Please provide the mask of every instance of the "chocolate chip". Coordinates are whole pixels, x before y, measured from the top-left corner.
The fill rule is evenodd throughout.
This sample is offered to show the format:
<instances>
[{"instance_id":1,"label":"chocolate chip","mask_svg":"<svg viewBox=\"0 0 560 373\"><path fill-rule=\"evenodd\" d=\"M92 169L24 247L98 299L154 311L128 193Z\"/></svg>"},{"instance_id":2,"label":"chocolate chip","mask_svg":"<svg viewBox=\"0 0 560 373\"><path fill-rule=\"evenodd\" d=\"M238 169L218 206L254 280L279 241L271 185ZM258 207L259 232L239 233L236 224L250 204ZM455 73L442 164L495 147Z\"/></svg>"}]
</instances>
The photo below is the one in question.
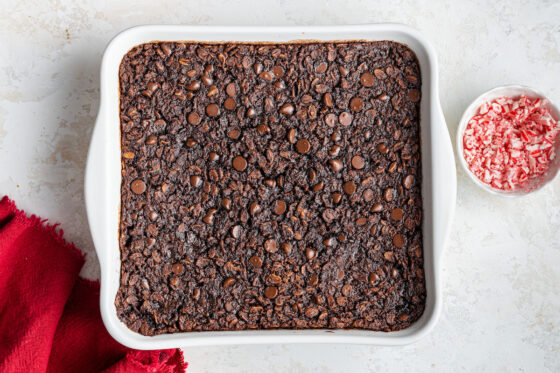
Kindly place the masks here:
<instances>
[{"instance_id":1,"label":"chocolate chip","mask_svg":"<svg viewBox=\"0 0 560 373\"><path fill-rule=\"evenodd\" d=\"M156 144L157 140L156 136L152 135L150 135L146 140L146 145L152 145Z\"/></svg>"},{"instance_id":2,"label":"chocolate chip","mask_svg":"<svg viewBox=\"0 0 560 373\"><path fill-rule=\"evenodd\" d=\"M386 260L390 262L394 262L395 261L395 257L394 252L390 251L388 251L383 254L383 255L385 259Z\"/></svg>"},{"instance_id":3,"label":"chocolate chip","mask_svg":"<svg viewBox=\"0 0 560 373\"><path fill-rule=\"evenodd\" d=\"M395 234L393 238L393 242L396 247L399 248L403 247L404 243L404 239L402 235L400 234Z\"/></svg>"},{"instance_id":4,"label":"chocolate chip","mask_svg":"<svg viewBox=\"0 0 560 373\"><path fill-rule=\"evenodd\" d=\"M340 141L342 137L341 136L341 132L339 130L335 130L331 135L331 140L334 141Z\"/></svg>"},{"instance_id":5,"label":"chocolate chip","mask_svg":"<svg viewBox=\"0 0 560 373\"><path fill-rule=\"evenodd\" d=\"M219 107L215 104L211 104L206 107L206 112L208 116L212 117L216 117L219 113Z\"/></svg>"},{"instance_id":6,"label":"chocolate chip","mask_svg":"<svg viewBox=\"0 0 560 373\"><path fill-rule=\"evenodd\" d=\"M296 144L297 153L304 154L308 153L311 148L311 146L310 142L306 139L299 139Z\"/></svg>"},{"instance_id":7,"label":"chocolate chip","mask_svg":"<svg viewBox=\"0 0 560 373\"><path fill-rule=\"evenodd\" d=\"M386 188L384 192L384 199L388 202L390 202L392 200L393 194L393 189L389 188Z\"/></svg>"},{"instance_id":8,"label":"chocolate chip","mask_svg":"<svg viewBox=\"0 0 560 373\"><path fill-rule=\"evenodd\" d=\"M240 172L245 170L247 166L247 161L242 156L238 156L236 157L235 157L232 164L235 169Z\"/></svg>"},{"instance_id":9,"label":"chocolate chip","mask_svg":"<svg viewBox=\"0 0 560 373\"><path fill-rule=\"evenodd\" d=\"M342 198L342 194L340 193L332 193L331 197L332 197L334 203L336 204L340 203L340 202Z\"/></svg>"},{"instance_id":10,"label":"chocolate chip","mask_svg":"<svg viewBox=\"0 0 560 373\"><path fill-rule=\"evenodd\" d=\"M202 184L202 180L200 176L196 175L191 175L190 178L190 183L192 187L197 188L201 186Z\"/></svg>"},{"instance_id":11,"label":"chocolate chip","mask_svg":"<svg viewBox=\"0 0 560 373\"><path fill-rule=\"evenodd\" d=\"M370 189L366 189L363 193L363 197L366 202L369 202L373 200L374 194L372 190Z\"/></svg>"},{"instance_id":12,"label":"chocolate chip","mask_svg":"<svg viewBox=\"0 0 560 373\"><path fill-rule=\"evenodd\" d=\"M377 145L376 148L381 154L387 154L389 150L389 148L383 143L381 143Z\"/></svg>"},{"instance_id":13,"label":"chocolate chip","mask_svg":"<svg viewBox=\"0 0 560 373\"><path fill-rule=\"evenodd\" d=\"M271 239L264 241L264 249L269 253L274 253L278 250L276 241L272 239Z\"/></svg>"},{"instance_id":14,"label":"chocolate chip","mask_svg":"<svg viewBox=\"0 0 560 373\"><path fill-rule=\"evenodd\" d=\"M352 286L350 284L346 284L342 287L341 294L347 297L351 295L352 291Z\"/></svg>"},{"instance_id":15,"label":"chocolate chip","mask_svg":"<svg viewBox=\"0 0 560 373\"><path fill-rule=\"evenodd\" d=\"M255 215L259 213L261 210L261 209L260 205L256 202L251 202L249 210L251 215Z\"/></svg>"},{"instance_id":16,"label":"chocolate chip","mask_svg":"<svg viewBox=\"0 0 560 373\"><path fill-rule=\"evenodd\" d=\"M358 155L357 155L353 157L351 162L353 167L356 169L363 169L365 165L365 163L362 157Z\"/></svg>"},{"instance_id":17,"label":"chocolate chip","mask_svg":"<svg viewBox=\"0 0 560 373\"><path fill-rule=\"evenodd\" d=\"M335 114L331 113L325 116L325 124L329 127L335 127L337 122L337 118Z\"/></svg>"},{"instance_id":18,"label":"chocolate chip","mask_svg":"<svg viewBox=\"0 0 560 373\"><path fill-rule=\"evenodd\" d=\"M318 183L314 185L313 184L312 190L315 192L321 191L323 189L324 185L324 184L322 181Z\"/></svg>"},{"instance_id":19,"label":"chocolate chip","mask_svg":"<svg viewBox=\"0 0 560 373\"><path fill-rule=\"evenodd\" d=\"M193 295L192 296L194 300L198 300L200 297L200 293L201 293L200 289L196 288L193 292Z\"/></svg>"},{"instance_id":20,"label":"chocolate chip","mask_svg":"<svg viewBox=\"0 0 560 373\"><path fill-rule=\"evenodd\" d=\"M373 212L379 212L383 211L383 206L379 203L378 203L374 205L370 211Z\"/></svg>"},{"instance_id":21,"label":"chocolate chip","mask_svg":"<svg viewBox=\"0 0 560 373\"><path fill-rule=\"evenodd\" d=\"M396 208L392 210L390 216L393 220L400 221L403 217L404 213L402 209L400 208Z\"/></svg>"},{"instance_id":22,"label":"chocolate chip","mask_svg":"<svg viewBox=\"0 0 560 373\"><path fill-rule=\"evenodd\" d=\"M264 293L265 297L269 299L273 299L277 297L278 293L278 291L277 287L274 286L270 286L265 288Z\"/></svg>"},{"instance_id":23,"label":"chocolate chip","mask_svg":"<svg viewBox=\"0 0 560 373\"><path fill-rule=\"evenodd\" d=\"M265 71L259 74L259 76L260 78L265 80L268 81L272 81L274 79L274 75L273 73L268 71Z\"/></svg>"},{"instance_id":24,"label":"chocolate chip","mask_svg":"<svg viewBox=\"0 0 560 373\"><path fill-rule=\"evenodd\" d=\"M374 76L370 73L366 72L361 75L360 80L361 84L366 87L370 87L373 86L374 82Z\"/></svg>"},{"instance_id":25,"label":"chocolate chip","mask_svg":"<svg viewBox=\"0 0 560 373\"><path fill-rule=\"evenodd\" d=\"M281 244L282 251L286 254L290 254L291 250L291 245L288 243L285 242Z\"/></svg>"},{"instance_id":26,"label":"chocolate chip","mask_svg":"<svg viewBox=\"0 0 560 373\"><path fill-rule=\"evenodd\" d=\"M371 272L368 277L368 281L370 285L374 285L378 283L380 279L379 275L376 275L378 274Z\"/></svg>"},{"instance_id":27,"label":"chocolate chip","mask_svg":"<svg viewBox=\"0 0 560 373\"><path fill-rule=\"evenodd\" d=\"M309 260L313 260L316 256L316 251L309 247L308 246L305 250L305 254L307 259Z\"/></svg>"},{"instance_id":28,"label":"chocolate chip","mask_svg":"<svg viewBox=\"0 0 560 373\"><path fill-rule=\"evenodd\" d=\"M255 117L257 114L256 110L255 109L251 107L252 108L248 108L247 111L246 115L251 118L251 117Z\"/></svg>"},{"instance_id":29,"label":"chocolate chip","mask_svg":"<svg viewBox=\"0 0 560 373\"><path fill-rule=\"evenodd\" d=\"M340 146L335 144L336 145L332 145L328 152L329 156L338 156L340 152L341 148Z\"/></svg>"},{"instance_id":30,"label":"chocolate chip","mask_svg":"<svg viewBox=\"0 0 560 373\"><path fill-rule=\"evenodd\" d=\"M221 206L225 209L228 210L230 210L231 206L231 200L228 198L223 198L221 202Z\"/></svg>"},{"instance_id":31,"label":"chocolate chip","mask_svg":"<svg viewBox=\"0 0 560 373\"><path fill-rule=\"evenodd\" d=\"M342 170L343 166L342 162L339 160L335 159L333 160L329 160L329 164L331 168L332 171L337 172L341 170Z\"/></svg>"},{"instance_id":32,"label":"chocolate chip","mask_svg":"<svg viewBox=\"0 0 560 373\"><path fill-rule=\"evenodd\" d=\"M230 97L227 97L224 102L224 106L226 109L231 111L235 109L236 105L236 103L234 99Z\"/></svg>"},{"instance_id":33,"label":"chocolate chip","mask_svg":"<svg viewBox=\"0 0 560 373\"><path fill-rule=\"evenodd\" d=\"M315 170L314 169L310 169L308 173L310 181L310 182L314 182L316 178L317 174Z\"/></svg>"},{"instance_id":34,"label":"chocolate chip","mask_svg":"<svg viewBox=\"0 0 560 373\"><path fill-rule=\"evenodd\" d=\"M218 88L214 85L208 89L207 96L209 97L217 95L219 93Z\"/></svg>"},{"instance_id":35,"label":"chocolate chip","mask_svg":"<svg viewBox=\"0 0 560 373\"><path fill-rule=\"evenodd\" d=\"M238 238L239 238L241 234L242 228L240 225L235 225L231 230L232 237L237 239Z\"/></svg>"},{"instance_id":36,"label":"chocolate chip","mask_svg":"<svg viewBox=\"0 0 560 373\"><path fill-rule=\"evenodd\" d=\"M237 129L233 129L228 132L228 136L229 138L234 140L238 139L240 135L240 131Z\"/></svg>"},{"instance_id":37,"label":"chocolate chip","mask_svg":"<svg viewBox=\"0 0 560 373\"><path fill-rule=\"evenodd\" d=\"M294 144L295 142L295 129L291 128L290 130L289 128L287 135L289 143Z\"/></svg>"},{"instance_id":38,"label":"chocolate chip","mask_svg":"<svg viewBox=\"0 0 560 373\"><path fill-rule=\"evenodd\" d=\"M252 256L249 260L250 264L256 268L261 268L263 264L263 260L258 256Z\"/></svg>"},{"instance_id":39,"label":"chocolate chip","mask_svg":"<svg viewBox=\"0 0 560 373\"><path fill-rule=\"evenodd\" d=\"M209 160L211 161L215 161L219 160L220 157L219 156L216 152L210 152L209 156Z\"/></svg>"},{"instance_id":40,"label":"chocolate chip","mask_svg":"<svg viewBox=\"0 0 560 373\"><path fill-rule=\"evenodd\" d=\"M200 82L198 81L194 81L190 83L186 86L187 90L192 91L199 90L200 88Z\"/></svg>"},{"instance_id":41,"label":"chocolate chip","mask_svg":"<svg viewBox=\"0 0 560 373\"><path fill-rule=\"evenodd\" d=\"M178 275L183 273L184 268L182 264L180 263L175 263L172 268L172 271L173 273Z\"/></svg>"},{"instance_id":42,"label":"chocolate chip","mask_svg":"<svg viewBox=\"0 0 560 373\"><path fill-rule=\"evenodd\" d=\"M350 126L353 118L351 114L347 112L342 112L339 116L339 121L342 126Z\"/></svg>"},{"instance_id":43,"label":"chocolate chip","mask_svg":"<svg viewBox=\"0 0 560 373\"><path fill-rule=\"evenodd\" d=\"M331 247L335 245L336 243L336 239L333 237L328 237L323 240L323 244L328 247Z\"/></svg>"},{"instance_id":44,"label":"chocolate chip","mask_svg":"<svg viewBox=\"0 0 560 373\"><path fill-rule=\"evenodd\" d=\"M146 186L145 182L139 179L135 179L131 184L131 189L133 193L137 194L141 194L145 192L146 190Z\"/></svg>"},{"instance_id":45,"label":"chocolate chip","mask_svg":"<svg viewBox=\"0 0 560 373\"><path fill-rule=\"evenodd\" d=\"M363 99L358 97L355 97L351 99L350 103L350 107L352 110L357 112L362 110L363 106Z\"/></svg>"},{"instance_id":46,"label":"chocolate chip","mask_svg":"<svg viewBox=\"0 0 560 373\"><path fill-rule=\"evenodd\" d=\"M210 209L203 219L203 221L207 224L212 224L214 220L214 214L215 214L217 210L215 209Z\"/></svg>"},{"instance_id":47,"label":"chocolate chip","mask_svg":"<svg viewBox=\"0 0 560 373\"><path fill-rule=\"evenodd\" d=\"M206 75L202 75L201 79L204 84L204 85L209 86L213 84L213 80L210 76Z\"/></svg>"},{"instance_id":48,"label":"chocolate chip","mask_svg":"<svg viewBox=\"0 0 560 373\"><path fill-rule=\"evenodd\" d=\"M235 279L231 277L227 277L222 283L223 287L227 287L231 286L235 283Z\"/></svg>"},{"instance_id":49,"label":"chocolate chip","mask_svg":"<svg viewBox=\"0 0 560 373\"><path fill-rule=\"evenodd\" d=\"M280 109L280 113L287 115L292 115L294 111L294 107L292 104L286 103L288 104L284 104Z\"/></svg>"},{"instance_id":50,"label":"chocolate chip","mask_svg":"<svg viewBox=\"0 0 560 373\"><path fill-rule=\"evenodd\" d=\"M200 120L200 118L199 114L195 112L191 112L190 114L189 112L187 119L189 124L194 125L195 125L199 124Z\"/></svg>"},{"instance_id":51,"label":"chocolate chip","mask_svg":"<svg viewBox=\"0 0 560 373\"><path fill-rule=\"evenodd\" d=\"M408 189L412 188L414 181L414 176L409 174L409 175L406 176L403 181L403 186L407 189Z\"/></svg>"},{"instance_id":52,"label":"chocolate chip","mask_svg":"<svg viewBox=\"0 0 560 373\"><path fill-rule=\"evenodd\" d=\"M285 81L279 80L274 83L274 87L279 91L283 90L287 87L286 86L284 82Z\"/></svg>"},{"instance_id":53,"label":"chocolate chip","mask_svg":"<svg viewBox=\"0 0 560 373\"><path fill-rule=\"evenodd\" d=\"M229 83L226 87L226 94L231 97L235 97L237 94L237 89L235 83L231 82L233 83Z\"/></svg>"},{"instance_id":54,"label":"chocolate chip","mask_svg":"<svg viewBox=\"0 0 560 373\"><path fill-rule=\"evenodd\" d=\"M277 200L274 205L274 213L278 215L281 215L286 211L287 207L286 202L282 200Z\"/></svg>"},{"instance_id":55,"label":"chocolate chip","mask_svg":"<svg viewBox=\"0 0 560 373\"><path fill-rule=\"evenodd\" d=\"M277 79L281 79L283 77L284 73L284 69L280 66L277 65L272 68L272 71L274 75Z\"/></svg>"},{"instance_id":56,"label":"chocolate chip","mask_svg":"<svg viewBox=\"0 0 560 373\"><path fill-rule=\"evenodd\" d=\"M354 182L350 181L349 181L345 183L344 184L343 189L346 194L351 195L356 191L356 186Z\"/></svg>"}]
</instances>

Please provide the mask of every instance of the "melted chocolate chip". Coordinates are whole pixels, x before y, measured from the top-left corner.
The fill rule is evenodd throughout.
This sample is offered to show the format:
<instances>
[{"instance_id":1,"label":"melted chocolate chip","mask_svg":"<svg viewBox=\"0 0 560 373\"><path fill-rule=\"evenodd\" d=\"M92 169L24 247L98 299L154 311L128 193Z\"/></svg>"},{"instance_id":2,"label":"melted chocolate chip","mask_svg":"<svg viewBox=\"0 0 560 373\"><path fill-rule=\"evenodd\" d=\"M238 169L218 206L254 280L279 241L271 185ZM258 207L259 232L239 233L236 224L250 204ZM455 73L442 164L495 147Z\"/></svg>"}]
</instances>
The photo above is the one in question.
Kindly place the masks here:
<instances>
[{"instance_id":1,"label":"melted chocolate chip","mask_svg":"<svg viewBox=\"0 0 560 373\"><path fill-rule=\"evenodd\" d=\"M131 183L131 189L133 193L137 194L141 194L145 192L146 190L146 186L145 182L139 179L135 180Z\"/></svg>"},{"instance_id":2,"label":"melted chocolate chip","mask_svg":"<svg viewBox=\"0 0 560 373\"><path fill-rule=\"evenodd\" d=\"M311 148L311 144L310 143L307 139L301 139L297 141L296 146L297 152L301 154L305 154L308 153Z\"/></svg>"},{"instance_id":3,"label":"melted chocolate chip","mask_svg":"<svg viewBox=\"0 0 560 373\"><path fill-rule=\"evenodd\" d=\"M233 163L232 164L234 168L238 171L243 171L246 169L247 165L247 162L244 157L238 156L233 159Z\"/></svg>"}]
</instances>

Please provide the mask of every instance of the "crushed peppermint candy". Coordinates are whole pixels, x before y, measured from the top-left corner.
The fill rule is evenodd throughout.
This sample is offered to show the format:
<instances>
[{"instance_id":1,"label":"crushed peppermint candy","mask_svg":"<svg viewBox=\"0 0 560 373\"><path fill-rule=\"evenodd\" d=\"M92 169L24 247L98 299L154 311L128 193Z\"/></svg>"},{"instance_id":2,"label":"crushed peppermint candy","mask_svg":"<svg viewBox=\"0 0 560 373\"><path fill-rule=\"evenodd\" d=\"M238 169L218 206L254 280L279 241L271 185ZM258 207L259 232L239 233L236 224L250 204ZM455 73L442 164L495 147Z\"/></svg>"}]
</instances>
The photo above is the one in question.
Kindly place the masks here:
<instances>
[{"instance_id":1,"label":"crushed peppermint candy","mask_svg":"<svg viewBox=\"0 0 560 373\"><path fill-rule=\"evenodd\" d=\"M528 186L530 181L540 177L545 174L550 162L555 158L554 141L560 129L557 121L552 116L546 105L548 101L541 99L530 99L526 95L515 99L507 97L501 97L481 105L476 115L468 122L463 138L463 147L464 157L471 171L484 183L501 190L512 190Z\"/></svg>"}]
</instances>

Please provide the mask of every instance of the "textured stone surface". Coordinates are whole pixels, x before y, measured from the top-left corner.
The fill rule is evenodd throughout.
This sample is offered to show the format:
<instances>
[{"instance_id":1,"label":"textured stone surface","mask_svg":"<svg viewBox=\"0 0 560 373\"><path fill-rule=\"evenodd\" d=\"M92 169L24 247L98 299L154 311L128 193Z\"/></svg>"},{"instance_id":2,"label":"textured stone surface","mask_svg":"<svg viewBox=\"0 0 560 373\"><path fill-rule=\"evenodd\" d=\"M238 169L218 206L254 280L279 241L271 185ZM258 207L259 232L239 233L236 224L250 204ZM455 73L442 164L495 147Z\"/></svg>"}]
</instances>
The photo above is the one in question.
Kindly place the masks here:
<instances>
[{"instance_id":1,"label":"textured stone surface","mask_svg":"<svg viewBox=\"0 0 560 373\"><path fill-rule=\"evenodd\" d=\"M98 71L104 46L119 31L136 24L157 23L254 25L265 24L340 24L390 21L406 23L419 29L434 44L440 63L441 100L450 132L453 137L462 111L481 92L498 85L513 83L525 84L545 92L553 101L560 102L558 79L560 75L560 2L497 1L490 3L443 1L424 2L422 7L411 1L378 2L372 1L280 1L246 2L236 5L228 1L137 1L133 10L125 1L93 2L7 0L0 10L0 42L3 47L0 62L0 194L9 194L23 208L62 223L67 238L89 254L83 275L97 279L99 271L87 225L83 200L83 173L88 144L98 105L99 92ZM414 345L396 348L336 345L204 347L186 349L190 372L250 372L266 370L272 372L376 372L389 370L398 372L475 371L560 371L560 268L560 178L535 195L522 199L503 199L488 195L478 189L460 169L458 175L458 204L450 242L443 259L443 314L433 333Z\"/></svg>"}]
</instances>

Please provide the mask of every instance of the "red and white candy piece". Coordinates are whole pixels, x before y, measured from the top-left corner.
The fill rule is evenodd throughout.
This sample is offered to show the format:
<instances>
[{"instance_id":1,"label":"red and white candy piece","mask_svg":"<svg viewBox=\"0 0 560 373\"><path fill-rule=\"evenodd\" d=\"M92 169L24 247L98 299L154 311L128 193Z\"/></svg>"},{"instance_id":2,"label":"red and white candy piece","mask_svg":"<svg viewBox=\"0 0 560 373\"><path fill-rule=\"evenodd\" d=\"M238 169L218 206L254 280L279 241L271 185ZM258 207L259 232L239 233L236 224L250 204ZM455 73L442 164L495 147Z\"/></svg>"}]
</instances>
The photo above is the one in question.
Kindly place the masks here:
<instances>
[{"instance_id":1,"label":"red and white candy piece","mask_svg":"<svg viewBox=\"0 0 560 373\"><path fill-rule=\"evenodd\" d=\"M495 188L503 190L511 190L522 186L531 180L543 175L547 171L549 163L555 158L554 141L560 129L557 121L552 116L544 100L538 99L533 100L525 96L516 99L501 97L481 105L477 113L468 123L463 136L463 153L470 170L483 182Z\"/></svg>"}]
</instances>

